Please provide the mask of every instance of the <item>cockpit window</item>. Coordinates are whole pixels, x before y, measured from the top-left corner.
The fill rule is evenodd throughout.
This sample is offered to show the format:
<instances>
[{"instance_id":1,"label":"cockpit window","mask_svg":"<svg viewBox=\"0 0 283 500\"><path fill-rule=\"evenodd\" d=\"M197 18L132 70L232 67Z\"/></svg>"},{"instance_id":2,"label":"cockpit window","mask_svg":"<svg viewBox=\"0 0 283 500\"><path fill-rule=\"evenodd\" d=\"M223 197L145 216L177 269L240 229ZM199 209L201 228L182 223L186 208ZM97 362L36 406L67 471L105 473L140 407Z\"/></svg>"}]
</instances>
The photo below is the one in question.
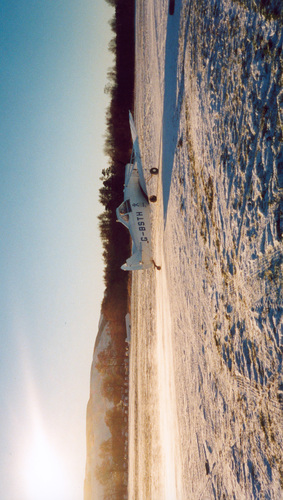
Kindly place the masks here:
<instances>
[{"instance_id":1,"label":"cockpit window","mask_svg":"<svg viewBox=\"0 0 283 500\"><path fill-rule=\"evenodd\" d=\"M121 214L121 218L126 222L130 221L129 220L129 215L127 214Z\"/></svg>"},{"instance_id":2,"label":"cockpit window","mask_svg":"<svg viewBox=\"0 0 283 500\"><path fill-rule=\"evenodd\" d=\"M132 211L131 207L130 202L129 200L126 200L120 205L119 209L119 213L123 221L126 223L129 221L129 216L128 214Z\"/></svg>"},{"instance_id":3,"label":"cockpit window","mask_svg":"<svg viewBox=\"0 0 283 500\"><path fill-rule=\"evenodd\" d=\"M120 205L120 209L119 210L121 215L123 214L127 214L131 212L132 211L131 207L130 202L129 200L126 200Z\"/></svg>"}]
</instances>

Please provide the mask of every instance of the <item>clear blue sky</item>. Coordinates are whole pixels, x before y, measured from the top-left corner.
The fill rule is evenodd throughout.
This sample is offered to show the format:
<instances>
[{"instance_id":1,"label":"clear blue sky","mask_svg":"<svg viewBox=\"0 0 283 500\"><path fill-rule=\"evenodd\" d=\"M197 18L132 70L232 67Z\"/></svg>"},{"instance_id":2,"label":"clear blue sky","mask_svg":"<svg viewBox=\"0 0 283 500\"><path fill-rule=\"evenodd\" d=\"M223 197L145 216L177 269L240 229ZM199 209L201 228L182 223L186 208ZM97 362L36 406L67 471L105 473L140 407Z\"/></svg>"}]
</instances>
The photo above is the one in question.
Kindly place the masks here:
<instances>
[{"instance_id":1,"label":"clear blue sky","mask_svg":"<svg viewBox=\"0 0 283 500\"><path fill-rule=\"evenodd\" d=\"M0 189L1 203L0 218L1 228L0 277L0 332L1 338L0 361L0 500L82 500L85 462L85 418L89 389L89 375L103 292L101 247L96 216L103 210L98 201L100 170L108 164L103 151L107 98L104 94L107 70L113 63L107 48L111 35L108 23L113 14L112 9L102 0L3 0L0 12L0 124L1 176ZM44 468L52 478L52 465L57 459L61 478L66 475L68 485L57 485L58 499L40 474ZM36 480L42 485L42 492L37 494Z\"/></svg>"}]
</instances>

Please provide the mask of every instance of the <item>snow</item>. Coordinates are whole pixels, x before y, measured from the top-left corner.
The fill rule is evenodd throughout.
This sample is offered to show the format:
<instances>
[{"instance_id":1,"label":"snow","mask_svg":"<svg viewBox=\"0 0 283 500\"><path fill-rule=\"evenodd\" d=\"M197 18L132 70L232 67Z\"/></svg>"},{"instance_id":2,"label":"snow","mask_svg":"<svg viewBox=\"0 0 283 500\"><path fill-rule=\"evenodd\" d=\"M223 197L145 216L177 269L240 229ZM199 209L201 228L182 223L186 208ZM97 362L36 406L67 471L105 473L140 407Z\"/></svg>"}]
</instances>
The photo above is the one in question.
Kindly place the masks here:
<instances>
[{"instance_id":1,"label":"snow","mask_svg":"<svg viewBox=\"0 0 283 500\"><path fill-rule=\"evenodd\" d=\"M176 2L174 16L168 16L168 1L139 0L136 5L136 56L135 121L138 129L143 165L160 169L160 176L146 178L150 190L159 196L152 208L152 224L154 259L163 269L133 272L131 315L129 445L129 499L146 499L275 498L283 498L283 381L282 368L283 338L282 305L283 259L282 236L283 200L281 131L282 123L282 91L280 85L281 71L282 27L279 21L235 2L217 0L213 2Z\"/></svg>"}]
</instances>

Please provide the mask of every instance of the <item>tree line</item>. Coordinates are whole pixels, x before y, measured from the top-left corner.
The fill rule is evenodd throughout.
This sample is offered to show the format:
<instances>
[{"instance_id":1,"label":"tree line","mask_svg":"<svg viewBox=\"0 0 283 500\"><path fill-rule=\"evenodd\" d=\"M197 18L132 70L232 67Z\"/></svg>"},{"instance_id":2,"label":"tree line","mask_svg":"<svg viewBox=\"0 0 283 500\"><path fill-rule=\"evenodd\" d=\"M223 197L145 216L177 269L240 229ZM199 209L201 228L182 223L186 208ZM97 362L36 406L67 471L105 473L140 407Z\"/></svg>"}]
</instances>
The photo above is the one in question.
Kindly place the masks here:
<instances>
[{"instance_id":1,"label":"tree line","mask_svg":"<svg viewBox=\"0 0 283 500\"><path fill-rule=\"evenodd\" d=\"M133 108L134 90L134 17L135 4L133 0L105 0L115 8L115 13L110 23L114 36L109 45L109 50L113 52L115 56L114 66L108 70L108 82L104 90L110 95L110 103L106 113L105 153L109 160L109 166L103 169L101 177L102 185L99 192L99 199L105 210L99 215L99 227L103 246L104 270L104 278L106 290L106 296L101 308L104 313L105 301L114 294L113 285L117 286L124 297L127 292L127 275L120 268L129 252L130 246L129 235L126 229L116 222L116 209L123 200L123 190L125 170L125 165L129 160L131 152L131 140L128 117L128 111Z\"/></svg>"},{"instance_id":2,"label":"tree line","mask_svg":"<svg viewBox=\"0 0 283 500\"><path fill-rule=\"evenodd\" d=\"M103 247L105 293L102 305L102 313L109 326L111 341L103 352L99 353L96 367L102 377L102 395L112 403L111 409L106 412L105 421L112 436L100 446L100 463L95 472L97 478L104 488L104 498L122 499L127 493L127 457L125 456L127 428L126 415L124 403L128 389L125 383L128 368L125 339L126 335L125 318L129 308L128 294L130 275L119 269L130 253L130 240L128 230L116 222L116 209L123 200L123 189L126 164L129 160L132 148L128 117L129 110L133 109L134 100L135 18L135 0L106 0L114 9L114 15L110 22L113 36L108 48L114 55L114 66L108 70L105 92L110 95L110 103L106 113L105 151L110 165L102 170L101 179L102 184L99 193L99 199L104 209L99 218L99 226Z\"/></svg>"}]
</instances>

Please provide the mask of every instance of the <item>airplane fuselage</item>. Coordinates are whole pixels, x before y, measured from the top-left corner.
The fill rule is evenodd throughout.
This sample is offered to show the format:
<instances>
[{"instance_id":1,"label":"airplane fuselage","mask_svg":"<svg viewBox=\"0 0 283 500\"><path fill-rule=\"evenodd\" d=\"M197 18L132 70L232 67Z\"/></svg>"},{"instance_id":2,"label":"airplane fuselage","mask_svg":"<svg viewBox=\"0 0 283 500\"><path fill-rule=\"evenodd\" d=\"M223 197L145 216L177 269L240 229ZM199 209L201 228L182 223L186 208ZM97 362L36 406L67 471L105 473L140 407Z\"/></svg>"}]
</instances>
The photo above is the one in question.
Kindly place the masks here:
<instances>
[{"instance_id":1,"label":"airplane fuselage","mask_svg":"<svg viewBox=\"0 0 283 500\"><path fill-rule=\"evenodd\" d=\"M132 239L132 255L121 268L124 270L134 270L150 268L153 264L152 259L150 217L150 207L146 196L140 187L138 170L135 165L128 164L126 167L126 173L125 177L126 181L124 191L124 201L116 210L118 221L125 225L129 231Z\"/></svg>"}]
</instances>

